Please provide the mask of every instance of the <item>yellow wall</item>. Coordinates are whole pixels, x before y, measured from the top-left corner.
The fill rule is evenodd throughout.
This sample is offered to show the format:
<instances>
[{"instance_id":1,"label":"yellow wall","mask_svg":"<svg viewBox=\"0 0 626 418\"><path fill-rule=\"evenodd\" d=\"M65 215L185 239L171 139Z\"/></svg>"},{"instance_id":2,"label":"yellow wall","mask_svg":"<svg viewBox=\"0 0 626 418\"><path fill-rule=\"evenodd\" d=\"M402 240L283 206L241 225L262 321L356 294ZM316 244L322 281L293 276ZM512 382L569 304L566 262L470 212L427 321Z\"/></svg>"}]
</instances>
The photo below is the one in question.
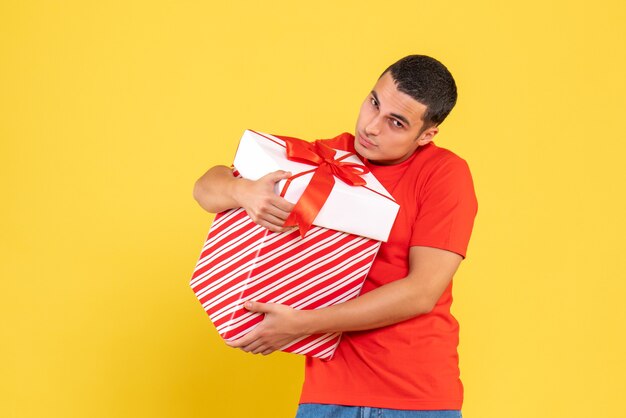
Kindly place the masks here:
<instances>
[{"instance_id":1,"label":"yellow wall","mask_svg":"<svg viewBox=\"0 0 626 418\"><path fill-rule=\"evenodd\" d=\"M458 80L460 103L443 126L437 144L453 149L471 164L481 207L468 258L457 275L454 311L461 323L461 368L466 389L465 418L524 417L625 417L626 354L626 273L623 261L625 222L626 7L622 1L530 0L515 3L491 1L360 1L309 2L95 1L3 1L0 7L0 237L0 417L12 417L273 417L293 416L302 378L302 357L284 354L257 357L227 348L220 340L187 284L211 219L191 197L193 182L211 165L230 162L244 128L314 139L352 130L361 101L387 64L409 53L431 54L446 63Z\"/></svg>"}]
</instances>

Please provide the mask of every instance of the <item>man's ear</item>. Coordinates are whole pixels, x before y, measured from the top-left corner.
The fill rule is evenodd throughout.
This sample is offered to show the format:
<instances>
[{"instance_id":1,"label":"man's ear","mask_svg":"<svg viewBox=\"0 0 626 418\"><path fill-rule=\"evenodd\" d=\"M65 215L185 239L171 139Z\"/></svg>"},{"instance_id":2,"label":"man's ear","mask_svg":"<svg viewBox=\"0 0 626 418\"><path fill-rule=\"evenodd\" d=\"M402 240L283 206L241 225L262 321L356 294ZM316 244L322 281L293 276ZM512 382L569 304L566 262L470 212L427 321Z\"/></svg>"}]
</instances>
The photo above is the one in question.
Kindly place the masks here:
<instances>
[{"instance_id":1,"label":"man's ear","mask_svg":"<svg viewBox=\"0 0 626 418\"><path fill-rule=\"evenodd\" d=\"M427 144L431 142L439 131L437 126L434 126L427 129L421 133L417 140L419 146L422 146Z\"/></svg>"}]
</instances>

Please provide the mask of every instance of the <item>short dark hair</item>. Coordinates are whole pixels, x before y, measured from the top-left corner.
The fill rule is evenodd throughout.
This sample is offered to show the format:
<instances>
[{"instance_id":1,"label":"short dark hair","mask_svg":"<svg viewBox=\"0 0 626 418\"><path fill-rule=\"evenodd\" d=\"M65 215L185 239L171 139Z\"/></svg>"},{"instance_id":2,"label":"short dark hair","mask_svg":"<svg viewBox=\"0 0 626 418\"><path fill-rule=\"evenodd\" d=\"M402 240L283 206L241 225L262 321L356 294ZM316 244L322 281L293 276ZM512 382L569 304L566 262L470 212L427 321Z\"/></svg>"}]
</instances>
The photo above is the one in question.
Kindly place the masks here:
<instances>
[{"instance_id":1,"label":"short dark hair","mask_svg":"<svg viewBox=\"0 0 626 418\"><path fill-rule=\"evenodd\" d=\"M456 84L451 74L443 64L434 58L423 55L410 55L401 59L390 66L382 73L381 78L385 73L390 72L398 90L410 96L427 107L423 119L426 127L435 126L441 124L456 104L457 96Z\"/></svg>"}]
</instances>

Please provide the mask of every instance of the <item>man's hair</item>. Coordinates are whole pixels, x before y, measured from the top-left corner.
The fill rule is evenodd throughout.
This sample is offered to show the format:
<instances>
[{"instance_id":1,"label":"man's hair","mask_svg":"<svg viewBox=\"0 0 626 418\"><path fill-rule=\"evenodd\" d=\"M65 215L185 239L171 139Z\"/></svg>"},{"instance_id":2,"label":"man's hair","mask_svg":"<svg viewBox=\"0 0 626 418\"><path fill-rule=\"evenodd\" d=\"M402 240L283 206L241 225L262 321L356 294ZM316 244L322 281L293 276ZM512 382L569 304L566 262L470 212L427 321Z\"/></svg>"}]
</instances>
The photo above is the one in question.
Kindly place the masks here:
<instances>
[{"instance_id":1,"label":"man's hair","mask_svg":"<svg viewBox=\"0 0 626 418\"><path fill-rule=\"evenodd\" d=\"M435 59L424 55L411 55L401 59L387 68L381 75L390 72L398 90L410 96L427 107L423 120L426 127L435 126L441 124L455 105L457 98L457 91L455 82L451 74L445 66Z\"/></svg>"}]
</instances>

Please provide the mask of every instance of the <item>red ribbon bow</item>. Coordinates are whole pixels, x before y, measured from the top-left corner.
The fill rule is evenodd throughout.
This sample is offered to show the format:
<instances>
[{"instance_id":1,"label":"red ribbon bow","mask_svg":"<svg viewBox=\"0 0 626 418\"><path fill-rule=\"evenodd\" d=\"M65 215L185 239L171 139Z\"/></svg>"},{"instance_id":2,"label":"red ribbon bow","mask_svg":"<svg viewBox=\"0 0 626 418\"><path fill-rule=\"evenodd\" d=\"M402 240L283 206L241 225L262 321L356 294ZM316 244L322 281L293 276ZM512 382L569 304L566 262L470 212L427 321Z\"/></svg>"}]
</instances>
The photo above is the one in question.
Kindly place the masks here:
<instances>
[{"instance_id":1,"label":"red ribbon bow","mask_svg":"<svg viewBox=\"0 0 626 418\"><path fill-rule=\"evenodd\" d=\"M325 203L335 184L335 176L347 184L353 186L364 186L367 182L360 176L369 172L368 168L359 164L340 161L353 154L350 154L335 160L336 150L318 140L312 143L297 138L281 137L286 143L287 158L294 161L319 166L314 171L313 177L284 224L284 226L298 226L302 238L308 232L315 218ZM349 150L349 143L332 143L339 148Z\"/></svg>"}]
</instances>

